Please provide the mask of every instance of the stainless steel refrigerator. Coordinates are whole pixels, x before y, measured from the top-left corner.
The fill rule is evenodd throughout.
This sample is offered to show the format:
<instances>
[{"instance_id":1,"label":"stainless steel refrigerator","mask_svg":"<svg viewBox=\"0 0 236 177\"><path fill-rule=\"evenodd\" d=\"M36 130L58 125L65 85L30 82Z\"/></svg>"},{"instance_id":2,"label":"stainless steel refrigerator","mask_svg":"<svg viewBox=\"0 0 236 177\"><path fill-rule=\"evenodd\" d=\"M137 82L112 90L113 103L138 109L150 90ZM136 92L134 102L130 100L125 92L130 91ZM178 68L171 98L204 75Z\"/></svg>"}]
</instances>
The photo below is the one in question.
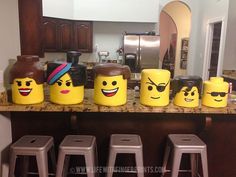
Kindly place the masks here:
<instances>
[{"instance_id":1,"label":"stainless steel refrigerator","mask_svg":"<svg viewBox=\"0 0 236 177\"><path fill-rule=\"evenodd\" d=\"M159 62L159 58L160 40L160 36L154 35L124 35L124 63L130 66L130 68L132 72L139 72L143 69L148 68L158 68Z\"/></svg>"}]
</instances>

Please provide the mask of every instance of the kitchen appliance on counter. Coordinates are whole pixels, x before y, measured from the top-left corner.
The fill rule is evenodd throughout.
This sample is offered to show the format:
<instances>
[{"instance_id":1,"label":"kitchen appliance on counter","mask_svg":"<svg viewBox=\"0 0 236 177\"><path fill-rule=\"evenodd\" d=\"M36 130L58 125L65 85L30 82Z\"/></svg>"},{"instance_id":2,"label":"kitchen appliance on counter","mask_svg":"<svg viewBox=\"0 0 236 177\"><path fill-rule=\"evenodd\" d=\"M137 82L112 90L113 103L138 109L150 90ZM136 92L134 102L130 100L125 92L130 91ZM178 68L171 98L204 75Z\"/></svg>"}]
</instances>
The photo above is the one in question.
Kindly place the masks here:
<instances>
[{"instance_id":1,"label":"kitchen appliance on counter","mask_svg":"<svg viewBox=\"0 0 236 177\"><path fill-rule=\"evenodd\" d=\"M99 59L99 63L104 63L105 62L106 63L108 59L109 53L108 51L99 51L98 53Z\"/></svg>"},{"instance_id":2,"label":"kitchen appliance on counter","mask_svg":"<svg viewBox=\"0 0 236 177\"><path fill-rule=\"evenodd\" d=\"M160 36L156 35L152 35L134 34L126 34L128 35L124 35L124 63L130 67L132 73L133 72L139 72L143 69L148 68L158 68L159 60L160 39Z\"/></svg>"}]
</instances>

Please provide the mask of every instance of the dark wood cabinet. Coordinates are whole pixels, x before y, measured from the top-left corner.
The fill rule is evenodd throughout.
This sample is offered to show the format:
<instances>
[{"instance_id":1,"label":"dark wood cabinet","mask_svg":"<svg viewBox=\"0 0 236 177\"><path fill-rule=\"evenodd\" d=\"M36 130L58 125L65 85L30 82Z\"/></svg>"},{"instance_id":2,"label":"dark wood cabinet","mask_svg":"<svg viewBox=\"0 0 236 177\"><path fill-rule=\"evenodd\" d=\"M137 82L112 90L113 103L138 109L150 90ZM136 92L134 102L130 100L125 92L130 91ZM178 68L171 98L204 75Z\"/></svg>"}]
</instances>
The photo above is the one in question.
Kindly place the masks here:
<instances>
[{"instance_id":1,"label":"dark wood cabinet","mask_svg":"<svg viewBox=\"0 0 236 177\"><path fill-rule=\"evenodd\" d=\"M56 19L50 18L43 18L43 32L44 50L48 51L53 52L57 51L57 23Z\"/></svg>"},{"instance_id":2,"label":"dark wood cabinet","mask_svg":"<svg viewBox=\"0 0 236 177\"><path fill-rule=\"evenodd\" d=\"M92 23L90 22L75 22L75 45L78 50L82 52L92 52L92 39L93 33L92 28L93 30Z\"/></svg>"},{"instance_id":3,"label":"dark wood cabinet","mask_svg":"<svg viewBox=\"0 0 236 177\"><path fill-rule=\"evenodd\" d=\"M70 20L61 19L46 17L44 17L43 20L44 44L44 51L51 52L64 52L70 50L77 50L83 52L92 52L92 22L81 22Z\"/></svg>"},{"instance_id":4,"label":"dark wood cabinet","mask_svg":"<svg viewBox=\"0 0 236 177\"><path fill-rule=\"evenodd\" d=\"M18 0L19 15L20 35L21 51L21 55L37 55L41 57L43 56L43 52L42 27L42 0Z\"/></svg>"}]
</instances>

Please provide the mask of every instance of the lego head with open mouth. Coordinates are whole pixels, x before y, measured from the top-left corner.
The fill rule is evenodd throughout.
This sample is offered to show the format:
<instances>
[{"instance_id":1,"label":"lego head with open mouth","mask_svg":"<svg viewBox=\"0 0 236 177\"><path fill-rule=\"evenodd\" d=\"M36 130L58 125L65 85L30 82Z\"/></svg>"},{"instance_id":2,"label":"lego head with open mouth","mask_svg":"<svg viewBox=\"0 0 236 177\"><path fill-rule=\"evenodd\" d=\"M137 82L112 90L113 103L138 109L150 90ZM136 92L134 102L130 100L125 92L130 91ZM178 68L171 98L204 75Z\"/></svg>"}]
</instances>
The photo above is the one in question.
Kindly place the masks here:
<instances>
[{"instance_id":1,"label":"lego head with open mouth","mask_svg":"<svg viewBox=\"0 0 236 177\"><path fill-rule=\"evenodd\" d=\"M128 66L123 66L119 64L111 63L108 63L104 64L99 64L94 67L95 78L94 81L94 101L96 104L108 106L117 106L125 104L127 99L127 81L130 77L130 70Z\"/></svg>"},{"instance_id":2,"label":"lego head with open mouth","mask_svg":"<svg viewBox=\"0 0 236 177\"><path fill-rule=\"evenodd\" d=\"M168 70L158 69L143 69L141 75L141 83L140 96L140 100L141 104L149 106L165 106L169 104L169 100L170 82L170 73Z\"/></svg>"},{"instance_id":3,"label":"lego head with open mouth","mask_svg":"<svg viewBox=\"0 0 236 177\"><path fill-rule=\"evenodd\" d=\"M228 88L229 86L227 82L224 82L223 78L219 77L211 77L209 81L205 81L203 87L203 91L202 104L209 107L223 107L227 106Z\"/></svg>"},{"instance_id":4,"label":"lego head with open mouth","mask_svg":"<svg viewBox=\"0 0 236 177\"><path fill-rule=\"evenodd\" d=\"M54 103L61 104L77 104L82 102L84 97L84 85L86 81L86 67L82 65L77 65L77 68L73 68L72 63L49 63L48 65L47 74L48 76L47 81L50 86L50 101Z\"/></svg>"},{"instance_id":5,"label":"lego head with open mouth","mask_svg":"<svg viewBox=\"0 0 236 177\"><path fill-rule=\"evenodd\" d=\"M20 104L35 104L43 102L44 98L43 84L44 82L44 72L42 66L40 65L38 56L27 55L23 55L21 56L17 56L17 61L13 66L10 72L10 82L12 90L12 99L13 103Z\"/></svg>"},{"instance_id":6,"label":"lego head with open mouth","mask_svg":"<svg viewBox=\"0 0 236 177\"><path fill-rule=\"evenodd\" d=\"M200 77L196 76L179 76L174 78L173 85L174 104L178 106L185 107L197 107L199 104L199 100L201 92L202 83L202 79Z\"/></svg>"}]
</instances>

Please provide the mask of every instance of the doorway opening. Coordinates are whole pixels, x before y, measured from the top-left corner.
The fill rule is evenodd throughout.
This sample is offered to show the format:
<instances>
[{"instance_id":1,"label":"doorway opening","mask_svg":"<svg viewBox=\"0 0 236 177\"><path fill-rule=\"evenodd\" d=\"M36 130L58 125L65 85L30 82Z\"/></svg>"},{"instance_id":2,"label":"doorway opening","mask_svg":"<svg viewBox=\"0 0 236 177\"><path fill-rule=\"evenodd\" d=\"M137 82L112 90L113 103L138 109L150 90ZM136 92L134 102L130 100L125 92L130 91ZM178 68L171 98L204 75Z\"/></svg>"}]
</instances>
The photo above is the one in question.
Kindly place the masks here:
<instances>
[{"instance_id":1,"label":"doorway opening","mask_svg":"<svg viewBox=\"0 0 236 177\"><path fill-rule=\"evenodd\" d=\"M211 77L219 76L221 74L222 62L222 37L223 28L224 22L223 18L216 18L218 19L210 20L207 25L206 44L204 59L203 74L203 78L204 80L208 80Z\"/></svg>"},{"instance_id":2,"label":"doorway opening","mask_svg":"<svg viewBox=\"0 0 236 177\"><path fill-rule=\"evenodd\" d=\"M180 1L173 1L164 6L160 14L160 61L159 66L162 66L162 69L168 69L171 73L172 78L177 75L187 75L188 51L189 41L191 26L191 11L189 7L184 3Z\"/></svg>"}]
</instances>

